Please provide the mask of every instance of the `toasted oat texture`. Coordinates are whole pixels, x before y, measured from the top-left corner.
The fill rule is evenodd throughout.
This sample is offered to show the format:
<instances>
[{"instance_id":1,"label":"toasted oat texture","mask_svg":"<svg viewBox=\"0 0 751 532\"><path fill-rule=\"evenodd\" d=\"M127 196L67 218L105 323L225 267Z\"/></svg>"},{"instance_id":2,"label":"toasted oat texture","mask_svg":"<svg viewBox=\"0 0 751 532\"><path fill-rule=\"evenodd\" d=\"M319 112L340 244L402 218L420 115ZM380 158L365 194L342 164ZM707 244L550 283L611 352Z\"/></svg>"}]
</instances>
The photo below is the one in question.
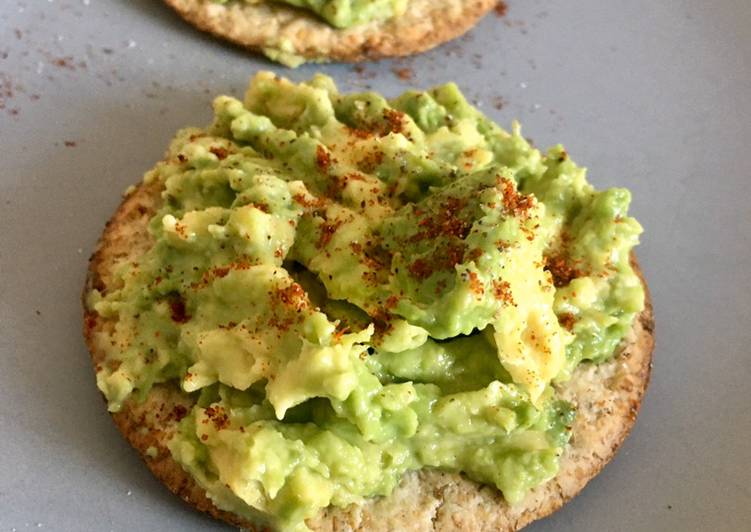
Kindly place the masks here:
<instances>
[{"instance_id":1,"label":"toasted oat texture","mask_svg":"<svg viewBox=\"0 0 751 532\"><path fill-rule=\"evenodd\" d=\"M652 305L646 291L646 307L637 318L618 356L603 365L581 364L571 380L558 388L559 395L579 407L571 441L561 459L560 470L555 478L531 491L521 503L510 507L495 488L480 485L460 475L429 470L406 474L392 495L345 508L328 508L307 523L312 529L322 531L389 530L417 530L513 531L552 513L577 494L613 456L633 426L650 377L651 357L654 344ZM174 384L155 386L142 405L130 400L113 418L123 435L139 452L152 472L172 491L197 509L242 528L259 531L263 528L216 508L204 492L171 456L165 444L176 427L176 412L192 406L191 399ZM84 297L91 289L107 290L113 288L113 273L117 265L140 256L150 245L147 223L160 203L159 189L154 185L141 185L125 199L108 224L91 261ZM93 348L92 332L112 325L91 312L85 316L84 332L95 366L103 356Z\"/></svg>"},{"instance_id":2,"label":"toasted oat texture","mask_svg":"<svg viewBox=\"0 0 751 532\"><path fill-rule=\"evenodd\" d=\"M222 5L208 0L164 0L180 15L197 28L255 51L278 50L312 61L330 60L353 62L392 56L403 56L422 52L461 35L469 29L496 4L498 0L410 0L405 13L386 21L374 21L345 29L334 28L307 11L270 1L255 4L237 0Z\"/></svg>"}]
</instances>

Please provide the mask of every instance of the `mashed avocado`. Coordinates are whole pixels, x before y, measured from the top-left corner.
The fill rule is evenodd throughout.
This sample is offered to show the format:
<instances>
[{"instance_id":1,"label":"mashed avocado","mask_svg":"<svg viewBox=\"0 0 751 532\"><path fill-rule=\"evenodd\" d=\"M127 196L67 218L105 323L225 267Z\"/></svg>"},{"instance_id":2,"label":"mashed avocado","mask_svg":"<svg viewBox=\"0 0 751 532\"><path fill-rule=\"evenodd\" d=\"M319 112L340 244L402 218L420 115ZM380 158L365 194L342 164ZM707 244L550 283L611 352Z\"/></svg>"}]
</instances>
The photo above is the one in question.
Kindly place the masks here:
<instances>
[{"instance_id":1,"label":"mashed avocado","mask_svg":"<svg viewBox=\"0 0 751 532\"><path fill-rule=\"evenodd\" d=\"M341 95L330 78L319 75L299 86L268 72L254 77L243 102L223 95L214 101L215 119L208 128L181 130L164 160L145 176L145 183L162 186L162 205L149 224L154 246L137 261L121 265L113 290L91 293L88 307L116 324L97 333L93 341L108 358L98 367L97 382L115 412L132 396L143 399L154 383L175 382L196 401L169 445L173 456L206 490L217 506L254 520L263 514L282 529L305 530L304 520L328 505L344 506L391 492L406 471L433 468L457 472L498 488L511 504L554 475L575 414L573 406L557 399L552 384L566 379L582 360L600 362L610 358L644 304L643 288L628 261L642 228L626 214L631 197L626 189L595 190L560 145L543 154L522 138L518 124L506 133L468 104L454 83L425 92L410 91L390 101L375 93Z\"/></svg>"},{"instance_id":2,"label":"mashed avocado","mask_svg":"<svg viewBox=\"0 0 751 532\"><path fill-rule=\"evenodd\" d=\"M408 0L273 0L274 2L283 3L309 11L333 27L340 29L379 20L385 20L400 15L405 11ZM248 3L256 4L265 0L242 0ZM230 0L213 0L224 4Z\"/></svg>"}]
</instances>

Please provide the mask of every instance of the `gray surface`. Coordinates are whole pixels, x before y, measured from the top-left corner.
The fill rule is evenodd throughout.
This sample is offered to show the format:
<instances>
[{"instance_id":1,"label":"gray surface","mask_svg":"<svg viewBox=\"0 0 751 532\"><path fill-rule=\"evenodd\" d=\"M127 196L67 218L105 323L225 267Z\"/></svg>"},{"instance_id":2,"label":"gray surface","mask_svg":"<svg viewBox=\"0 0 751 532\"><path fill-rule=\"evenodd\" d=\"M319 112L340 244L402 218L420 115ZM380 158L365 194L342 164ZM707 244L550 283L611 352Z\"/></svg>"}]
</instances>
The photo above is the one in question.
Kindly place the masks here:
<instances>
[{"instance_id":1,"label":"gray surface","mask_svg":"<svg viewBox=\"0 0 751 532\"><path fill-rule=\"evenodd\" d=\"M624 185L634 192L633 212L647 229L638 253L655 298L658 337L653 380L636 429L612 464L567 508L529 530L625 531L670 530L749 530L751 519L751 419L748 390L751 377L751 230L751 161L747 147L751 135L751 4L746 0L633 0L628 2L512 0L506 20L489 15L468 38L412 60L367 65L363 75L344 65L321 66L346 88L367 84L393 95L411 83L420 87L454 78L505 126L517 117L540 146L563 141L597 186ZM252 71L271 65L192 31L155 0L3 0L0 9L0 71L14 89L0 112L0 460L0 531L41 527L54 530L222 530L226 528L190 511L156 482L114 429L99 397L81 338L79 297L88 255L122 191L157 160L177 127L208 121L210 93L240 93ZM404 83L391 72L394 67L413 67L416 79ZM311 75L316 66L293 71L271 67L298 80ZM501 96L506 103L500 111L492 105Z\"/></svg>"}]
</instances>

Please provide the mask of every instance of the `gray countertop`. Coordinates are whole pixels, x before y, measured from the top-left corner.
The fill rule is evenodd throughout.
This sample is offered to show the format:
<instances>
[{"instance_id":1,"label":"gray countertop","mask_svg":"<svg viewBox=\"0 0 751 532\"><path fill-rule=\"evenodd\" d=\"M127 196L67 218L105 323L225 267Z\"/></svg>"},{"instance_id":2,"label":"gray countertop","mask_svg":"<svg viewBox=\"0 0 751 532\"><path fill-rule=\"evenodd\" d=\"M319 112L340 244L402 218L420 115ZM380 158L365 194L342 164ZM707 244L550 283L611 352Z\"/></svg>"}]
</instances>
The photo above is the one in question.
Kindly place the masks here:
<instances>
[{"instance_id":1,"label":"gray countertop","mask_svg":"<svg viewBox=\"0 0 751 532\"><path fill-rule=\"evenodd\" d=\"M623 531L751 529L751 319L751 135L751 4L746 0L634 0L627 2L592 0L510 0L507 17L488 16L466 37L416 58L367 64L361 72L348 65L307 66L291 72L193 31L156 0L3 0L0 14L0 431L0 532L40 528L54 530L227 530L194 512L160 486L114 429L97 390L81 335L79 296L90 251L123 191L158 159L177 128L209 121L212 94L240 94L253 71L270 68L299 81L320 70L333 76L345 90L370 87L393 96L409 86L423 87L453 79L491 116L507 127L516 117L539 146L563 142L597 187L621 185L634 191L633 212L646 229L638 253L655 301L657 344L652 382L637 425L615 460L565 509L529 530Z\"/></svg>"}]
</instances>

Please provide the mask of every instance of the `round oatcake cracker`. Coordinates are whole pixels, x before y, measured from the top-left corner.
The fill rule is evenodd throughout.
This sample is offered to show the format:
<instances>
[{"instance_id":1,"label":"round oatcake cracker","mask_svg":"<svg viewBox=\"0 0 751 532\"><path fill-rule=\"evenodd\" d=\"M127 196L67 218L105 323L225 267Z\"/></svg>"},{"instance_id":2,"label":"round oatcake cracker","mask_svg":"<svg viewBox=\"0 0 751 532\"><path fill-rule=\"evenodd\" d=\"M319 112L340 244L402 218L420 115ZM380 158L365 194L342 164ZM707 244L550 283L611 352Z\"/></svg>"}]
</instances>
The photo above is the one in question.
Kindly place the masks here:
<instances>
[{"instance_id":1,"label":"round oatcake cracker","mask_svg":"<svg viewBox=\"0 0 751 532\"><path fill-rule=\"evenodd\" d=\"M391 496L372 499L364 504L341 508L328 508L306 522L311 529L323 531L386 530L420 530L513 531L552 513L577 494L613 456L634 424L650 375L654 322L649 294L645 283L645 309L638 315L617 356L604 364L581 363L571 380L557 387L558 394L578 407L571 441L561 458L559 473L552 479L534 489L518 504L509 506L496 489L473 482L461 475L429 470L406 474ZM120 412L113 414L114 421L127 440L136 448L154 474L173 492L198 509L234 525L252 530L265 530L262 526L216 508L206 494L172 457L166 445L180 418L192 405L192 399L175 384L162 384L154 387L142 404L130 398ZM139 257L151 245L147 225L161 201L158 185L141 185L128 195L109 222L91 260L84 298L94 288L104 292L114 288L113 273L119 264ZM94 313L86 313L84 332L95 366L104 354L97 352L92 339L93 332L115 325ZM641 277L634 255L631 262Z\"/></svg>"},{"instance_id":2,"label":"round oatcake cracker","mask_svg":"<svg viewBox=\"0 0 751 532\"><path fill-rule=\"evenodd\" d=\"M207 0L164 0L182 17L197 28L252 50L264 52L270 58L294 67L305 61L334 61L354 62L385 57L404 56L422 52L461 35L467 31L484 15L497 4L497 0L409 0L404 13L387 20L377 20L343 29L334 28L310 12L274 2L249 3L242 0L232 0L225 4Z\"/></svg>"}]
</instances>

